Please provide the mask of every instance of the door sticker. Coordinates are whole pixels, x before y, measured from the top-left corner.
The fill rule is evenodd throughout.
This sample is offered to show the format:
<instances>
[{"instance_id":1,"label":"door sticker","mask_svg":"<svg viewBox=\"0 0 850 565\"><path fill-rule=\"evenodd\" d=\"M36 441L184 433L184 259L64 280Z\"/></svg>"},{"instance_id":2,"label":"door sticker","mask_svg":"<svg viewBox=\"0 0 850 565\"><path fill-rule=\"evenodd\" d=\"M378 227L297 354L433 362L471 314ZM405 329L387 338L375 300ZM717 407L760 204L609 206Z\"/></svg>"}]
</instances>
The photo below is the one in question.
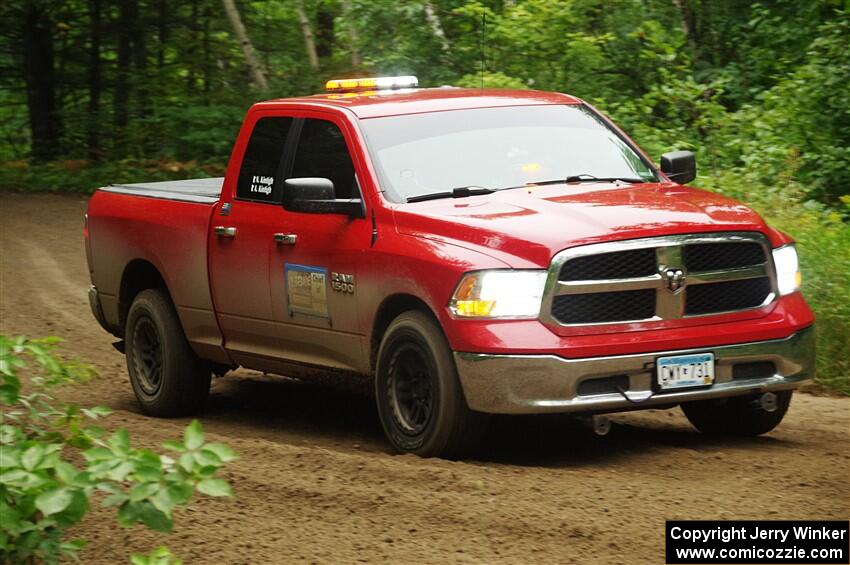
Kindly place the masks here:
<instances>
[{"instance_id":1,"label":"door sticker","mask_svg":"<svg viewBox=\"0 0 850 565\"><path fill-rule=\"evenodd\" d=\"M261 194L267 197L272 193L274 182L274 176L257 175L253 175L250 190L251 194Z\"/></svg>"},{"instance_id":2,"label":"door sticker","mask_svg":"<svg viewBox=\"0 0 850 565\"><path fill-rule=\"evenodd\" d=\"M324 268L304 265L285 263L284 268L288 309L290 313L301 313L325 318L329 317L327 301L328 270Z\"/></svg>"}]
</instances>

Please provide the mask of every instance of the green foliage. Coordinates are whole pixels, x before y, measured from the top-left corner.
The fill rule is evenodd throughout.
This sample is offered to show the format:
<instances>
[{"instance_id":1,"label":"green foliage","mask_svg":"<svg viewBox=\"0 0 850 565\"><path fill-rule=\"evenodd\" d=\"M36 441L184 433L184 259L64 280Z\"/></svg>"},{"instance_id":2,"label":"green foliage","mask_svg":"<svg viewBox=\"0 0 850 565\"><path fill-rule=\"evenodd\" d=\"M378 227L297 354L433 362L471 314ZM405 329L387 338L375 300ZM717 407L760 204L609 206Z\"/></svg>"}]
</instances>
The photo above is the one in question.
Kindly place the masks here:
<instances>
[{"instance_id":1,"label":"green foliage","mask_svg":"<svg viewBox=\"0 0 850 565\"><path fill-rule=\"evenodd\" d=\"M833 206L840 205L840 197L850 193L850 95L847 86L850 75L850 63L847 59L847 47L850 43L850 12L840 12L835 19L820 26L806 53L805 63L760 97L759 104L748 105L739 113L740 135L751 143L748 153L757 156L767 151L783 151L785 159L774 159L774 169L784 167L786 158L794 158L799 160L791 176L805 187L803 196L807 199L817 200Z\"/></svg>"},{"instance_id":2,"label":"green foliage","mask_svg":"<svg viewBox=\"0 0 850 565\"><path fill-rule=\"evenodd\" d=\"M92 423L112 412L104 406L85 409L59 401L50 391L58 385L82 382L94 376L93 367L61 360L53 354L57 339L30 340L23 337L11 338L0 335L0 398L3 408L0 425L0 561L14 563L56 563L63 557L74 557L84 545L83 540L66 540L67 529L84 519L93 498L101 499L101 506L117 508L118 523L126 528L139 523L157 531L168 532L172 529L174 509L187 504L196 490L208 496L231 496L230 484L216 476L222 466L235 458L234 452L223 444L206 442L200 423L195 420L186 428L183 441L168 441L164 446L173 456L158 454L148 449L132 448L127 430L120 429L109 435ZM133 563L180 563L162 548L145 557L133 556ZM27 373L28 387L22 385L21 372ZM74 462L83 460L81 468Z\"/></svg>"},{"instance_id":3,"label":"green foliage","mask_svg":"<svg viewBox=\"0 0 850 565\"><path fill-rule=\"evenodd\" d=\"M90 193L99 187L118 183L145 182L205 177L223 177L227 159L213 163L202 164L195 161L182 161L166 158L155 159L127 159L111 162L94 163L86 160L65 160L42 164L19 161L6 163L0 170L0 186L8 190L51 192L73 192Z\"/></svg>"},{"instance_id":4,"label":"green foliage","mask_svg":"<svg viewBox=\"0 0 850 565\"><path fill-rule=\"evenodd\" d=\"M496 88L519 89L524 89L529 88L521 80L499 73L485 71L484 73L472 74L466 75L458 79L455 85L459 87L474 88Z\"/></svg>"},{"instance_id":5,"label":"green foliage","mask_svg":"<svg viewBox=\"0 0 850 565\"><path fill-rule=\"evenodd\" d=\"M132 565L181 565L182 561L178 559L165 547L160 547L146 555L134 554L131 558Z\"/></svg>"}]
</instances>

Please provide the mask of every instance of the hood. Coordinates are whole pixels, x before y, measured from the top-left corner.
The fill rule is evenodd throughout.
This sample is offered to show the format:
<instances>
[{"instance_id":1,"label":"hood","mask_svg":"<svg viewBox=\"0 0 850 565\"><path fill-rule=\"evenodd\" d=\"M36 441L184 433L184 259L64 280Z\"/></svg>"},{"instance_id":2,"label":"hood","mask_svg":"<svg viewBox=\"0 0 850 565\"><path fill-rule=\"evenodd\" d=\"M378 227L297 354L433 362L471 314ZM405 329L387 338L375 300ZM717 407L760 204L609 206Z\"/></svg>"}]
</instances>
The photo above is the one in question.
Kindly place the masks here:
<instances>
[{"instance_id":1,"label":"hood","mask_svg":"<svg viewBox=\"0 0 850 565\"><path fill-rule=\"evenodd\" d=\"M506 190L487 195L444 199L399 205L394 212L399 233L440 240L481 251L497 258L516 268L546 267L554 254L566 248L589 243L676 234L721 231L758 231L769 234L769 230L758 214L735 200L710 192L670 183L627 185L607 183L541 186Z\"/></svg>"}]
</instances>

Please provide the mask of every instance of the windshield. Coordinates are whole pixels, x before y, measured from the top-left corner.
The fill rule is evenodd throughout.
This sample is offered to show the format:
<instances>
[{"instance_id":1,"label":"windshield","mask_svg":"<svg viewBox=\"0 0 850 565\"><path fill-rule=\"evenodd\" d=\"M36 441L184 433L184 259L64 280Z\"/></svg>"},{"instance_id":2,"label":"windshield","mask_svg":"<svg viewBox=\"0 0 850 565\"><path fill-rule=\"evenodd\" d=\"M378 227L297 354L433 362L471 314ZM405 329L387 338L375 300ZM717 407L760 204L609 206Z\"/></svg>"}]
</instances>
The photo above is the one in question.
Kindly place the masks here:
<instances>
[{"instance_id":1,"label":"windshield","mask_svg":"<svg viewBox=\"0 0 850 565\"><path fill-rule=\"evenodd\" d=\"M584 105L540 105L458 110L365 119L360 122L379 173L383 190L395 201L405 202L408 198L452 190L461 187L505 188L581 175L586 177L642 179L651 182L658 180L652 168L621 138Z\"/></svg>"}]
</instances>

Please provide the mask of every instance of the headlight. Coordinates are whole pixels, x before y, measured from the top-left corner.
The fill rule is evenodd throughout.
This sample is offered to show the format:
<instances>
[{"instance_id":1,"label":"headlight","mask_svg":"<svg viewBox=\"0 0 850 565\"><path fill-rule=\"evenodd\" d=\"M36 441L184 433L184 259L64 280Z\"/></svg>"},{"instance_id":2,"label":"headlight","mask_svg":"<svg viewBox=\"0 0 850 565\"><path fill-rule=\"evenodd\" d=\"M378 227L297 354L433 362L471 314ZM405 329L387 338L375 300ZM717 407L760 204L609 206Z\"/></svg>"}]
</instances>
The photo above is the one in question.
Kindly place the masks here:
<instances>
[{"instance_id":1,"label":"headlight","mask_svg":"<svg viewBox=\"0 0 850 565\"><path fill-rule=\"evenodd\" d=\"M798 256L794 244L789 244L773 250L773 258L776 270L777 282L778 290L780 295L786 295L799 290L801 283L801 275L799 268Z\"/></svg>"},{"instance_id":2,"label":"headlight","mask_svg":"<svg viewBox=\"0 0 850 565\"><path fill-rule=\"evenodd\" d=\"M461 317L494 318L536 318L539 314L547 273L543 270L492 270L469 273L464 275L457 287L449 304L450 310L454 316Z\"/></svg>"}]
</instances>

